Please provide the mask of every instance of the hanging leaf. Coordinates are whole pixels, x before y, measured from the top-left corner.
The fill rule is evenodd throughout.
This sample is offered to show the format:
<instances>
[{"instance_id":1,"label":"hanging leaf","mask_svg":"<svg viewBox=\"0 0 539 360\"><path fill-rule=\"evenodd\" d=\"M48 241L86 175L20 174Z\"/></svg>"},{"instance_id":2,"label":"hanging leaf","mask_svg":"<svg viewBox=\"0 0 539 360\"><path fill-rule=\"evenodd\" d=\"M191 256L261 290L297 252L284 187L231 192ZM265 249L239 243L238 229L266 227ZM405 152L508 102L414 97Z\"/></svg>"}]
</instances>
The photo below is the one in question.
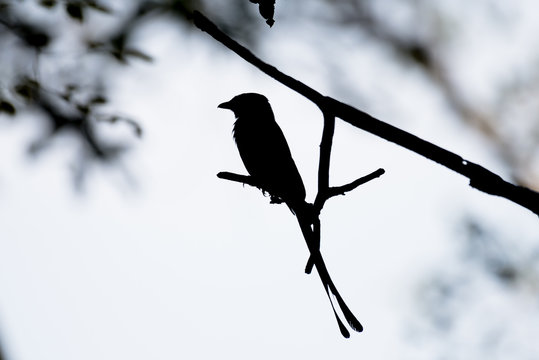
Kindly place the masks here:
<instances>
[{"instance_id":1,"label":"hanging leaf","mask_svg":"<svg viewBox=\"0 0 539 360\"><path fill-rule=\"evenodd\" d=\"M274 23L275 0L248 0L252 3L260 5L259 6L259 11L261 15L265 20L266 18L266 23L271 27Z\"/></svg>"}]
</instances>

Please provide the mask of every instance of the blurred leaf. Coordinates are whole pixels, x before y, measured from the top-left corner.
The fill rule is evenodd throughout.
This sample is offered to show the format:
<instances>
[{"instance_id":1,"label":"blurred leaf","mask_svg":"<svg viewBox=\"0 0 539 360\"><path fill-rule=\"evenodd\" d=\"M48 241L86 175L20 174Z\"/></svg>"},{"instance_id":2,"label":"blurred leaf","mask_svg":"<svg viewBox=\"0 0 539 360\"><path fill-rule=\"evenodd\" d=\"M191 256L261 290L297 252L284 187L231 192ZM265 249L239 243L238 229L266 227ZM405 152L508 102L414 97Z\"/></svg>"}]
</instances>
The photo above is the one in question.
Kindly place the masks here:
<instances>
[{"instance_id":1,"label":"blurred leaf","mask_svg":"<svg viewBox=\"0 0 539 360\"><path fill-rule=\"evenodd\" d=\"M78 111L85 115L89 114L90 112L90 106L88 105L79 104L76 106Z\"/></svg>"},{"instance_id":2,"label":"blurred leaf","mask_svg":"<svg viewBox=\"0 0 539 360\"><path fill-rule=\"evenodd\" d=\"M35 156L40 152L48 145L48 140L50 139L45 138L43 139L36 140L32 142L31 142L27 149L27 153L32 156Z\"/></svg>"},{"instance_id":3,"label":"blurred leaf","mask_svg":"<svg viewBox=\"0 0 539 360\"><path fill-rule=\"evenodd\" d=\"M64 100L69 102L71 99L74 92L78 89L78 85L74 84L67 84L63 93L60 95Z\"/></svg>"},{"instance_id":4,"label":"blurred leaf","mask_svg":"<svg viewBox=\"0 0 539 360\"><path fill-rule=\"evenodd\" d=\"M432 66L432 62L428 47L421 44L412 44L404 49L407 56L413 60L426 68L430 68Z\"/></svg>"},{"instance_id":5,"label":"blurred leaf","mask_svg":"<svg viewBox=\"0 0 539 360\"><path fill-rule=\"evenodd\" d=\"M58 4L56 0L41 0L40 3L40 5L47 8L51 8Z\"/></svg>"},{"instance_id":6,"label":"blurred leaf","mask_svg":"<svg viewBox=\"0 0 539 360\"><path fill-rule=\"evenodd\" d=\"M143 134L143 130L141 126L135 121L131 119L123 119L124 121L132 127L134 131L136 136L139 138L141 138Z\"/></svg>"},{"instance_id":7,"label":"blurred leaf","mask_svg":"<svg viewBox=\"0 0 539 360\"><path fill-rule=\"evenodd\" d=\"M91 99L89 103L93 105L97 105L104 104L108 102L108 99L102 95L97 95Z\"/></svg>"},{"instance_id":8,"label":"blurred leaf","mask_svg":"<svg viewBox=\"0 0 539 360\"><path fill-rule=\"evenodd\" d=\"M9 102L5 100L1 99L3 100L0 100L0 113L4 112L12 116L16 114L16 110L14 106Z\"/></svg>"},{"instance_id":9,"label":"blurred leaf","mask_svg":"<svg viewBox=\"0 0 539 360\"><path fill-rule=\"evenodd\" d=\"M69 16L74 19L80 22L83 22L84 20L83 5L79 2L70 2L66 3L66 11Z\"/></svg>"},{"instance_id":10,"label":"blurred leaf","mask_svg":"<svg viewBox=\"0 0 539 360\"><path fill-rule=\"evenodd\" d=\"M18 35L30 46L39 49L45 47L49 44L50 40L50 36L46 32L39 28L33 25L23 24L19 24L15 30Z\"/></svg>"},{"instance_id":11,"label":"blurred leaf","mask_svg":"<svg viewBox=\"0 0 539 360\"><path fill-rule=\"evenodd\" d=\"M89 50L93 50L103 48L105 44L104 43L104 42L89 40L87 42L87 46Z\"/></svg>"},{"instance_id":12,"label":"blurred leaf","mask_svg":"<svg viewBox=\"0 0 539 360\"><path fill-rule=\"evenodd\" d=\"M138 138L141 138L143 134L143 130L142 129L138 124L134 123L135 133Z\"/></svg>"},{"instance_id":13,"label":"blurred leaf","mask_svg":"<svg viewBox=\"0 0 539 360\"><path fill-rule=\"evenodd\" d=\"M108 14L112 13L111 9L103 5L98 3L95 1L88 1L87 3L88 7L89 7L97 11L103 12L104 13L108 13Z\"/></svg>"},{"instance_id":14,"label":"blurred leaf","mask_svg":"<svg viewBox=\"0 0 539 360\"><path fill-rule=\"evenodd\" d=\"M153 58L149 55L139 50L131 48L128 48L123 51L124 56L130 56L135 57L148 62L152 62L153 60Z\"/></svg>"},{"instance_id":15,"label":"blurred leaf","mask_svg":"<svg viewBox=\"0 0 539 360\"><path fill-rule=\"evenodd\" d=\"M23 78L14 88L15 92L20 96L24 98L25 100L30 101L36 98L37 92L41 85L37 81L27 78Z\"/></svg>"},{"instance_id":16,"label":"blurred leaf","mask_svg":"<svg viewBox=\"0 0 539 360\"><path fill-rule=\"evenodd\" d=\"M519 274L520 276L518 269L509 264L508 264L504 266L500 266L495 269L495 274L498 278L501 281L507 284L511 284L518 280Z\"/></svg>"},{"instance_id":17,"label":"blurred leaf","mask_svg":"<svg viewBox=\"0 0 539 360\"><path fill-rule=\"evenodd\" d=\"M112 45L112 49L110 51L111 55L117 59L119 61L123 63L126 63L124 51L127 39L127 35L126 32L121 32L118 34L110 40L110 44Z\"/></svg>"},{"instance_id":18,"label":"blurred leaf","mask_svg":"<svg viewBox=\"0 0 539 360\"><path fill-rule=\"evenodd\" d=\"M102 117L97 119L100 121L107 122L111 124L114 124L121 121L121 122L125 122L127 124L132 127L135 134L138 138L141 138L143 134L143 130L141 126L135 121L131 119L114 115L109 116Z\"/></svg>"}]
</instances>

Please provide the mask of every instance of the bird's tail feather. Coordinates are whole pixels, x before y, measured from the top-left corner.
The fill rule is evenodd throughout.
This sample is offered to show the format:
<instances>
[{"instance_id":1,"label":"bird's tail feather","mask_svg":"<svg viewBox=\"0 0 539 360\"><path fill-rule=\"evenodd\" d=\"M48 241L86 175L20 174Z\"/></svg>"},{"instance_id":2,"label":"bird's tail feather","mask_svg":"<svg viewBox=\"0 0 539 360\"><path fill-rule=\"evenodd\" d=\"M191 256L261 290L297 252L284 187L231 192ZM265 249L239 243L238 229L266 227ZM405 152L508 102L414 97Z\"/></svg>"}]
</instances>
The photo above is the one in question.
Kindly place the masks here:
<instances>
[{"instance_id":1,"label":"bird's tail feather","mask_svg":"<svg viewBox=\"0 0 539 360\"><path fill-rule=\"evenodd\" d=\"M308 274L310 274L311 273L314 266L314 260L312 256L310 255L307 262L305 269L305 273Z\"/></svg>"},{"instance_id":2,"label":"bird's tail feather","mask_svg":"<svg viewBox=\"0 0 539 360\"><path fill-rule=\"evenodd\" d=\"M361 324L348 307L334 284L330 276L324 261L319 250L319 247L315 245L318 243L314 237L313 229L311 228L311 224L301 212L297 212L297 217L301 230L309 248L311 255L309 260L312 261L313 265L316 265L317 271L327 294L342 335L347 338L351 335L350 334L339 317L334 306L331 295L334 296L341 310L344 317L351 328L360 333L363 329Z\"/></svg>"}]
</instances>

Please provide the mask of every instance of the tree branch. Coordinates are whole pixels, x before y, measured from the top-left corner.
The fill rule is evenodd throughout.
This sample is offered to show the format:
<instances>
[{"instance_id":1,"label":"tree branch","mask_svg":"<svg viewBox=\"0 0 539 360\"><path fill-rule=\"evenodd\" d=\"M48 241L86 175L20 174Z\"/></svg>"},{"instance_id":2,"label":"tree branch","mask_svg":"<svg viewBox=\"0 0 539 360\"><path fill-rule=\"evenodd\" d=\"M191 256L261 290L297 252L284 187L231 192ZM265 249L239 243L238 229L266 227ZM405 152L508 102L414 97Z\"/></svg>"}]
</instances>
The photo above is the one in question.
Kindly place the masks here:
<instances>
[{"instance_id":1,"label":"tree branch","mask_svg":"<svg viewBox=\"0 0 539 360\"><path fill-rule=\"evenodd\" d=\"M315 221L313 225L315 232L319 235L313 237L315 242L313 245L316 249L320 249L320 222L317 215L319 214L327 198L320 195L327 193L329 189L329 177L331 153L335 126L335 116L327 112L323 112L324 118L324 123L322 137L320 145L320 153L318 175L318 190L314 205L315 214L312 215L319 221ZM312 253L307 262L305 269L305 273L310 274L314 265L314 259Z\"/></svg>"},{"instance_id":2,"label":"tree branch","mask_svg":"<svg viewBox=\"0 0 539 360\"><path fill-rule=\"evenodd\" d=\"M407 132L379 120L360 110L332 98L324 96L316 90L280 71L273 66L261 60L247 49L229 37L200 12L194 11L193 16L194 24L201 30L207 33L246 61L250 63L269 76L315 103L324 114L331 114L359 128L412 151L444 166L470 179L470 186L491 195L501 196L539 215L539 193L524 187L514 185L504 180L499 176L479 165L464 159L460 156Z\"/></svg>"},{"instance_id":3,"label":"tree branch","mask_svg":"<svg viewBox=\"0 0 539 360\"><path fill-rule=\"evenodd\" d=\"M318 173L318 194L325 192L329 187L329 179L330 161L332 146L334 132L335 126L335 116L327 112L324 112L324 124L322 137L320 147L319 172Z\"/></svg>"},{"instance_id":4,"label":"tree branch","mask_svg":"<svg viewBox=\"0 0 539 360\"><path fill-rule=\"evenodd\" d=\"M245 60L253 65L266 74L316 103L317 105L322 103L324 99L324 96L315 90L290 76L283 73L273 66L262 61L251 52L224 33L212 22L201 13L194 10L193 17L194 24L201 30L206 32L216 40L227 47Z\"/></svg>"},{"instance_id":5,"label":"tree branch","mask_svg":"<svg viewBox=\"0 0 539 360\"><path fill-rule=\"evenodd\" d=\"M335 196L341 195L345 195L345 193L353 190L359 186L379 177L385 173L385 169L380 168L379 169L367 175L357 179L352 182L348 184L336 187L330 187L325 195L328 199Z\"/></svg>"}]
</instances>

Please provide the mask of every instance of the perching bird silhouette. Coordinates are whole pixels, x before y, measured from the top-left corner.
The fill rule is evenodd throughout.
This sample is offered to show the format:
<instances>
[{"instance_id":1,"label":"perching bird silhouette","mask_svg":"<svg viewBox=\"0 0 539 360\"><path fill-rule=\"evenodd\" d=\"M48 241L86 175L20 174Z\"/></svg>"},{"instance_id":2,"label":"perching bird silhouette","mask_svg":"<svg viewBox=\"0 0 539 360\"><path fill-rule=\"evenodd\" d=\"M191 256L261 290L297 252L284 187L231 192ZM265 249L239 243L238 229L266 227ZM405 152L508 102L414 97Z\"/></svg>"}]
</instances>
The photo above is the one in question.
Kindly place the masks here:
<instances>
[{"instance_id":1,"label":"perching bird silhouette","mask_svg":"<svg viewBox=\"0 0 539 360\"><path fill-rule=\"evenodd\" d=\"M228 102L222 103L217 107L232 110L237 118L233 128L233 135L243 162L251 177L266 191L270 194L272 202L277 203L285 202L292 210L303 205L306 194L303 182L292 156L287 142L282 131L276 122L272 109L266 97L255 93L247 93L236 96Z\"/></svg>"},{"instance_id":2,"label":"perching bird silhouette","mask_svg":"<svg viewBox=\"0 0 539 360\"><path fill-rule=\"evenodd\" d=\"M222 103L217 107L232 110L236 117L233 129L233 135L242 160L254 183L265 192L269 192L272 204L285 202L297 218L301 230L309 248L311 255L310 262L314 263L330 302L341 332L346 337L351 336L336 312L330 293L334 295L344 316L351 328L359 332L363 330L362 326L349 309L336 288L329 274L319 250L319 242L313 231L312 226L313 222L312 205L305 201L306 194L304 184L291 154L289 147L282 131L276 122L272 109L267 98L261 94L253 93L243 93L226 102Z\"/></svg>"}]
</instances>

